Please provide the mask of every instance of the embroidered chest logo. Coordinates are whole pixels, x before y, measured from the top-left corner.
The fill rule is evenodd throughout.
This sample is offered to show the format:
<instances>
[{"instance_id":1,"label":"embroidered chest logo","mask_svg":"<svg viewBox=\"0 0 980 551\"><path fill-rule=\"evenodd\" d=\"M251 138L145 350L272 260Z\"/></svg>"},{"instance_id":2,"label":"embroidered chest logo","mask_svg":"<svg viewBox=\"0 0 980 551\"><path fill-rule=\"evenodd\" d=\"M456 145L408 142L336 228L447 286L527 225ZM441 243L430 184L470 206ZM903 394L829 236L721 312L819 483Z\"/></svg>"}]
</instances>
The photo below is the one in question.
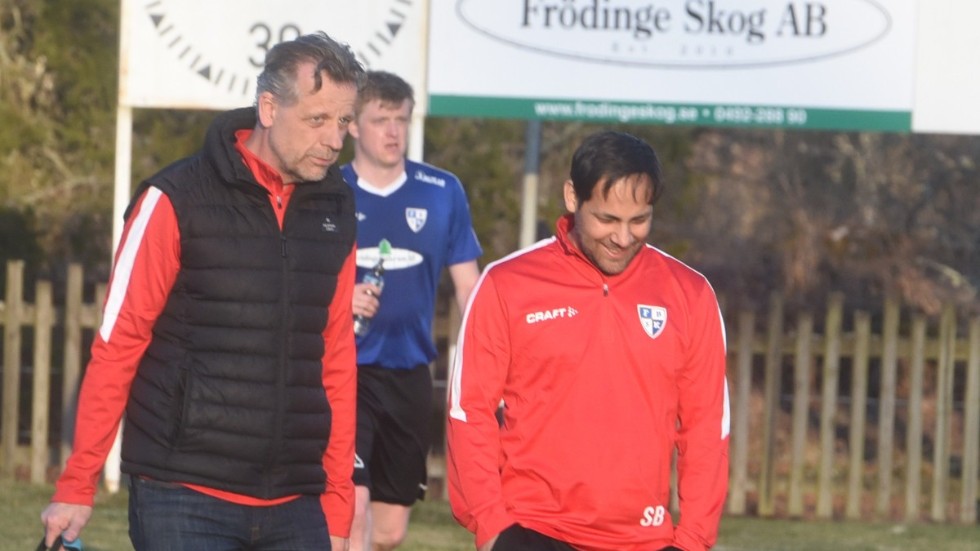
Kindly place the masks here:
<instances>
[{"instance_id":1,"label":"embroidered chest logo","mask_svg":"<svg viewBox=\"0 0 980 551\"><path fill-rule=\"evenodd\" d=\"M337 226L329 216L326 216L323 221L321 225L322 231L330 233L335 233L339 231Z\"/></svg>"},{"instance_id":2,"label":"embroidered chest logo","mask_svg":"<svg viewBox=\"0 0 980 551\"><path fill-rule=\"evenodd\" d=\"M405 210L406 221L408 225L413 232L418 233L422 229L426 222L427 218L427 209L421 208L414 208L410 207Z\"/></svg>"},{"instance_id":3,"label":"embroidered chest logo","mask_svg":"<svg viewBox=\"0 0 980 551\"><path fill-rule=\"evenodd\" d=\"M536 312L528 313L525 318L527 324L534 324L540 322L563 318L570 318L575 316L579 313L577 310L571 307L561 307L563 308L558 308Z\"/></svg>"},{"instance_id":4,"label":"embroidered chest logo","mask_svg":"<svg viewBox=\"0 0 980 551\"><path fill-rule=\"evenodd\" d=\"M639 320L644 331L650 338L657 338L663 331L666 326L667 320L667 311L664 307L644 305L637 305Z\"/></svg>"}]
</instances>

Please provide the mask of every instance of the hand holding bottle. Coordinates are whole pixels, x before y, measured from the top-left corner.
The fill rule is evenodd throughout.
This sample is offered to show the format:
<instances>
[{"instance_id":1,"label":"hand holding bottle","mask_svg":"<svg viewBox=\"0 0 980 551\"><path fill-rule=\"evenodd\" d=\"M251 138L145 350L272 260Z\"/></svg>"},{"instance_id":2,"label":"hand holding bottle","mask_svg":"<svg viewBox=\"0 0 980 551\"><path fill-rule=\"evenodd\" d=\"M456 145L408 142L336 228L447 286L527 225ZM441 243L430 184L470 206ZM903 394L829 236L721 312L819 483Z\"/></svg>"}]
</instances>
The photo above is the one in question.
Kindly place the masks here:
<instances>
[{"instance_id":1,"label":"hand holding bottle","mask_svg":"<svg viewBox=\"0 0 980 551\"><path fill-rule=\"evenodd\" d=\"M361 335L365 332L370 319L376 315L380 305L380 296L383 288L373 283L363 281L355 284L354 289L353 301L354 325L355 334Z\"/></svg>"},{"instance_id":2,"label":"hand holding bottle","mask_svg":"<svg viewBox=\"0 0 980 551\"><path fill-rule=\"evenodd\" d=\"M378 260L373 268L364 274L361 283L355 284L352 306L354 314L354 334L360 337L366 333L372 319L380 306L379 298L384 286L384 262L391 252L391 245L386 239L382 239L378 246L379 256Z\"/></svg>"}]
</instances>

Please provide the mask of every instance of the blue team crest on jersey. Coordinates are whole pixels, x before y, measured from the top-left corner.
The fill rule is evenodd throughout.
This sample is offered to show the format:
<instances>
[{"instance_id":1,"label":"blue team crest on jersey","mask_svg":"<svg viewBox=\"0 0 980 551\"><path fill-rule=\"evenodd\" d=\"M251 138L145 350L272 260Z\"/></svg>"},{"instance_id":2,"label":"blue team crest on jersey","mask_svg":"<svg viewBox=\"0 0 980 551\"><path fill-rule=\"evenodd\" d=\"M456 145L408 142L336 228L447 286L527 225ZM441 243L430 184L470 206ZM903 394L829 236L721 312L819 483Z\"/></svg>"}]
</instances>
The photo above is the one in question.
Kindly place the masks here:
<instances>
[{"instance_id":1,"label":"blue team crest on jersey","mask_svg":"<svg viewBox=\"0 0 980 551\"><path fill-rule=\"evenodd\" d=\"M640 322L643 329L650 338L656 338L661 334L665 327L667 322L667 311L664 307L644 305L637 305L638 313Z\"/></svg>"},{"instance_id":2,"label":"blue team crest on jersey","mask_svg":"<svg viewBox=\"0 0 980 551\"><path fill-rule=\"evenodd\" d=\"M405 212L406 220L408 225L413 232L417 233L422 229L426 222L428 213L426 208L414 208L408 207Z\"/></svg>"}]
</instances>

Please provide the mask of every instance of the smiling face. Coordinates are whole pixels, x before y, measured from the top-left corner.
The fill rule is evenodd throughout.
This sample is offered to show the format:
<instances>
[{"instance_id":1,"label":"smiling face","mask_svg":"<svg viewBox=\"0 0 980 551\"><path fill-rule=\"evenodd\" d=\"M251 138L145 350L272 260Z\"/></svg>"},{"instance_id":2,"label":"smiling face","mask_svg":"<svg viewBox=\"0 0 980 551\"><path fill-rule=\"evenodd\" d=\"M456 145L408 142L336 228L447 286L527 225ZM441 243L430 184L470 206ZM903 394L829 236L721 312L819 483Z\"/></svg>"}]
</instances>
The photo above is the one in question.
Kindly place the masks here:
<instances>
[{"instance_id":1,"label":"smiling face","mask_svg":"<svg viewBox=\"0 0 980 551\"><path fill-rule=\"evenodd\" d=\"M652 224L652 207L650 199L653 192L653 184L645 173L623 177L616 181L604 192L605 181L597 182L590 198L580 203L570 180L564 184L564 197L566 208L574 214L574 225L570 235L582 253L601 271L608 276L622 273L645 244Z\"/></svg>"},{"instance_id":2,"label":"smiling face","mask_svg":"<svg viewBox=\"0 0 980 551\"><path fill-rule=\"evenodd\" d=\"M297 100L289 104L265 91L258 100L259 123L268 133L266 146L259 156L266 162L279 171L285 183L323 180L329 167L337 161L348 131L348 126L354 117L357 88L354 83L334 83L326 72L322 73L322 87L314 92L314 63L303 63L298 66L296 82Z\"/></svg>"},{"instance_id":3,"label":"smiling face","mask_svg":"<svg viewBox=\"0 0 980 551\"><path fill-rule=\"evenodd\" d=\"M398 103L385 102L379 99L373 99L364 104L351 127L351 134L356 140L356 155L359 164L364 163L380 169L393 169L401 166L406 152L412 105L411 100L404 100Z\"/></svg>"}]
</instances>

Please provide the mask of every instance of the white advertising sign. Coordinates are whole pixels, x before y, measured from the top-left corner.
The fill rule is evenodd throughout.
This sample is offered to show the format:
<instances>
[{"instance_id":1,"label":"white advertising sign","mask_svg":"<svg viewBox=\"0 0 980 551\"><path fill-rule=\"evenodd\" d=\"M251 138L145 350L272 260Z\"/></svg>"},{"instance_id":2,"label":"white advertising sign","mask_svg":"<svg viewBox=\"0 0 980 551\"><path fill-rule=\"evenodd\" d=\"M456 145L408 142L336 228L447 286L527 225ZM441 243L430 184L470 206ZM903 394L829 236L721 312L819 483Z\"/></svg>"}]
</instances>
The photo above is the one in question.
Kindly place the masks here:
<instances>
[{"instance_id":1,"label":"white advertising sign","mask_svg":"<svg viewBox=\"0 0 980 551\"><path fill-rule=\"evenodd\" d=\"M365 67L395 72L411 83L424 98L425 0L122 0L122 25L120 103L124 106L223 109L252 105L254 98L256 77L261 70L266 51L277 43L300 35L322 30L338 41L349 44Z\"/></svg>"},{"instance_id":2,"label":"white advertising sign","mask_svg":"<svg viewBox=\"0 0 980 551\"><path fill-rule=\"evenodd\" d=\"M429 62L430 114L437 115L612 121L648 123L909 131L913 104L915 57L915 0L431 0Z\"/></svg>"},{"instance_id":3,"label":"white advertising sign","mask_svg":"<svg viewBox=\"0 0 980 551\"><path fill-rule=\"evenodd\" d=\"M976 59L980 48L980 34L976 29L976 23L980 18L980 3L975 0L931 0L921 2L917 23L919 28L918 37L915 106L913 116L913 128L914 132L980 134L980 62Z\"/></svg>"}]
</instances>

